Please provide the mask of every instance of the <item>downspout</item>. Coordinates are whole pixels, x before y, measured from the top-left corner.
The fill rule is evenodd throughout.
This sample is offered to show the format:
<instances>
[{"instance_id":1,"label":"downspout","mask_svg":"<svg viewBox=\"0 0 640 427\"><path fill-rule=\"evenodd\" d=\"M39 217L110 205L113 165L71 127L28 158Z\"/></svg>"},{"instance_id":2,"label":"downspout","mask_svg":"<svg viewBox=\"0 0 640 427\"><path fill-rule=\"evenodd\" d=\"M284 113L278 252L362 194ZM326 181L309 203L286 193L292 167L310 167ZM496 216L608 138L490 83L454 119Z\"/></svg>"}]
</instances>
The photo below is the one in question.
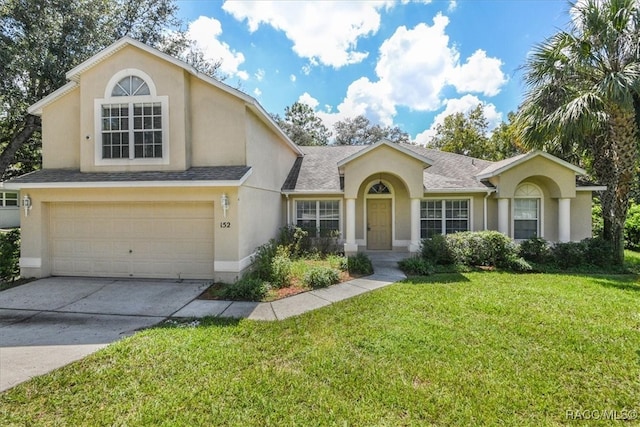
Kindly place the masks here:
<instances>
[{"instance_id":1,"label":"downspout","mask_svg":"<svg viewBox=\"0 0 640 427\"><path fill-rule=\"evenodd\" d=\"M288 227L291 223L290 218L290 207L289 194L287 193L285 193L286 201L286 224Z\"/></svg>"},{"instance_id":2,"label":"downspout","mask_svg":"<svg viewBox=\"0 0 640 427\"><path fill-rule=\"evenodd\" d=\"M488 228L488 217L487 219L488 213L488 197L496 190L488 190L487 193L484 198L483 205L483 221L484 230L485 232Z\"/></svg>"}]
</instances>

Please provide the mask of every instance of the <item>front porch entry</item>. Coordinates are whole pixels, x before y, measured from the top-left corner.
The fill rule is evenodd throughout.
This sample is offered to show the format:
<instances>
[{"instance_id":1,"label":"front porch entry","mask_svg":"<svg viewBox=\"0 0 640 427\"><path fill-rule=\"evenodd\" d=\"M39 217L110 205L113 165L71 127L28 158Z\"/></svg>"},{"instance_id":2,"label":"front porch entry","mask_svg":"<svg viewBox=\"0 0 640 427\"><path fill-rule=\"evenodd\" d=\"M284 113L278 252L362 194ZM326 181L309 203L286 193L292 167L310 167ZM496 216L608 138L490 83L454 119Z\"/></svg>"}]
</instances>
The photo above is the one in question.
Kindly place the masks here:
<instances>
[{"instance_id":1,"label":"front porch entry","mask_svg":"<svg viewBox=\"0 0 640 427\"><path fill-rule=\"evenodd\" d=\"M392 250L392 198L383 198L381 199L367 199L367 250Z\"/></svg>"}]
</instances>

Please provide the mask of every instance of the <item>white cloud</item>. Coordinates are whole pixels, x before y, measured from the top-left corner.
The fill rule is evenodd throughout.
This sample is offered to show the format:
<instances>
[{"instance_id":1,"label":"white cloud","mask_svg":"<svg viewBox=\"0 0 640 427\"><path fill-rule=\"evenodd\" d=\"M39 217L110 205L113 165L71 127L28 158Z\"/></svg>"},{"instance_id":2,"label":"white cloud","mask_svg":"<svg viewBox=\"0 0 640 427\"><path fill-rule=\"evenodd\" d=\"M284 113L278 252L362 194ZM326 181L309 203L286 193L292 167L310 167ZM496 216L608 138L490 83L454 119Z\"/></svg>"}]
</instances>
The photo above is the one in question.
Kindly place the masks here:
<instances>
[{"instance_id":1,"label":"white cloud","mask_svg":"<svg viewBox=\"0 0 640 427\"><path fill-rule=\"evenodd\" d=\"M265 74L265 70L263 69L258 69L256 73L254 74L255 78L259 81L262 81L264 78Z\"/></svg>"},{"instance_id":2,"label":"white cloud","mask_svg":"<svg viewBox=\"0 0 640 427\"><path fill-rule=\"evenodd\" d=\"M487 58L485 50L477 50L472 56L468 58L466 63L454 69L452 75L448 78L449 82L455 86L456 90L460 93L468 92L481 93L487 96L494 96L498 94L502 86L506 83L508 79L501 71L502 61L496 58Z\"/></svg>"},{"instance_id":3,"label":"white cloud","mask_svg":"<svg viewBox=\"0 0 640 427\"><path fill-rule=\"evenodd\" d=\"M291 74L289 79L290 79L291 82L296 82L297 78L294 74Z\"/></svg>"},{"instance_id":4,"label":"white cloud","mask_svg":"<svg viewBox=\"0 0 640 427\"><path fill-rule=\"evenodd\" d=\"M253 92L256 97L260 97L262 95L262 91L258 88L255 88Z\"/></svg>"},{"instance_id":5,"label":"white cloud","mask_svg":"<svg viewBox=\"0 0 640 427\"><path fill-rule=\"evenodd\" d=\"M189 38L195 41L196 47L201 49L206 59L216 62L221 60L220 73L244 80L248 80L248 72L238 69L245 59L243 54L231 49L228 44L221 42L218 38L222 33L222 27L220 21L209 17L201 16L189 24L187 34Z\"/></svg>"},{"instance_id":6,"label":"white cloud","mask_svg":"<svg viewBox=\"0 0 640 427\"><path fill-rule=\"evenodd\" d=\"M459 113L465 114L477 107L479 104L483 104L485 116L488 122L488 129L492 130L502 122L502 113L497 111L495 105L488 103L483 103L480 99L473 95L466 95L457 99L448 99L444 101L445 109L438 114L434 119L430 128L419 134L415 137L415 142L420 145L426 145L435 134L436 126L444 122L446 117L452 114Z\"/></svg>"},{"instance_id":7,"label":"white cloud","mask_svg":"<svg viewBox=\"0 0 640 427\"><path fill-rule=\"evenodd\" d=\"M473 101L473 107L482 102L476 96L466 95L459 100L443 100L443 90L452 85L460 94L477 93L487 96L495 96L507 80L500 68L503 64L499 59L487 57L484 51L478 50L461 65L459 51L450 42L445 30L450 20L446 16L439 14L434 17L432 25L421 23L410 29L403 26L397 28L394 34L381 45L377 64L375 70L378 80L373 81L363 76L351 83L343 100L338 106L335 113L321 116L326 123L334 123L338 120L363 114L371 120L386 125L392 125L398 107L406 107L415 111L435 111L446 105L447 109L461 108L459 103ZM495 107L489 104L495 113Z\"/></svg>"},{"instance_id":8,"label":"white cloud","mask_svg":"<svg viewBox=\"0 0 640 427\"><path fill-rule=\"evenodd\" d=\"M305 92L298 98L298 102L301 103L305 104L309 106L313 109L315 109L319 104L318 100L314 98L309 94Z\"/></svg>"},{"instance_id":9,"label":"white cloud","mask_svg":"<svg viewBox=\"0 0 640 427\"><path fill-rule=\"evenodd\" d=\"M293 51L299 56L319 63L337 68L350 64L359 63L367 57L370 53L356 50L358 39L377 33L381 18L378 10L392 6L394 1L226 1L221 8L240 21L246 20L250 31L255 32L261 24L269 25L273 28L284 32L287 38L293 42Z\"/></svg>"}]
</instances>

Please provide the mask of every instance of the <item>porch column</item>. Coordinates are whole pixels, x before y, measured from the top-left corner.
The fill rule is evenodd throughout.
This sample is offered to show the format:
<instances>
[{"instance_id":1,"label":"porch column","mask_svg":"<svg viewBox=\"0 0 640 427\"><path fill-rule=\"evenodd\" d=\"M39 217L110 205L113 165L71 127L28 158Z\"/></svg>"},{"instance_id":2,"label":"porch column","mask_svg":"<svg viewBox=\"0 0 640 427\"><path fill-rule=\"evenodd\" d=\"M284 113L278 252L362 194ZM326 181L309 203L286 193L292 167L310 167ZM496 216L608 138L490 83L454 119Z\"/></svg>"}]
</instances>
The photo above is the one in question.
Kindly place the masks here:
<instances>
[{"instance_id":1,"label":"porch column","mask_svg":"<svg viewBox=\"0 0 640 427\"><path fill-rule=\"evenodd\" d=\"M420 199L416 198L411 198L411 241L409 247L409 252L415 253L419 251L420 245Z\"/></svg>"},{"instance_id":2,"label":"porch column","mask_svg":"<svg viewBox=\"0 0 640 427\"><path fill-rule=\"evenodd\" d=\"M499 198L498 201L498 231L508 236L509 236L509 198Z\"/></svg>"},{"instance_id":3,"label":"porch column","mask_svg":"<svg viewBox=\"0 0 640 427\"><path fill-rule=\"evenodd\" d=\"M353 254L358 252L358 247L356 241L355 235L356 223L356 199L350 198L346 200L346 240L344 246L344 250L346 255Z\"/></svg>"},{"instance_id":4,"label":"porch column","mask_svg":"<svg viewBox=\"0 0 640 427\"><path fill-rule=\"evenodd\" d=\"M558 238L559 242L569 242L571 238L570 217L571 217L570 206L571 199L567 198L559 198L558 201Z\"/></svg>"}]
</instances>

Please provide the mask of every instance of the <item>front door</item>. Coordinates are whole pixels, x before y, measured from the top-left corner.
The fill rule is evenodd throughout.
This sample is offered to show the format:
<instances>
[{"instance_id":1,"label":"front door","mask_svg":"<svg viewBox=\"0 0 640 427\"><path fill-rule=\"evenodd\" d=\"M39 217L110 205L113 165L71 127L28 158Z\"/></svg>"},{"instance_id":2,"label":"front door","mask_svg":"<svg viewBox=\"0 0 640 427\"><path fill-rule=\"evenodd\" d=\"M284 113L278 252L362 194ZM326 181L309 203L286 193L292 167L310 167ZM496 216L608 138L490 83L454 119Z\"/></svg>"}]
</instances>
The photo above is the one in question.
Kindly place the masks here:
<instances>
[{"instance_id":1,"label":"front door","mask_svg":"<svg viewBox=\"0 0 640 427\"><path fill-rule=\"evenodd\" d=\"M391 207L392 205L390 197L385 199L367 199L367 249L374 250L392 250L391 217Z\"/></svg>"}]
</instances>

